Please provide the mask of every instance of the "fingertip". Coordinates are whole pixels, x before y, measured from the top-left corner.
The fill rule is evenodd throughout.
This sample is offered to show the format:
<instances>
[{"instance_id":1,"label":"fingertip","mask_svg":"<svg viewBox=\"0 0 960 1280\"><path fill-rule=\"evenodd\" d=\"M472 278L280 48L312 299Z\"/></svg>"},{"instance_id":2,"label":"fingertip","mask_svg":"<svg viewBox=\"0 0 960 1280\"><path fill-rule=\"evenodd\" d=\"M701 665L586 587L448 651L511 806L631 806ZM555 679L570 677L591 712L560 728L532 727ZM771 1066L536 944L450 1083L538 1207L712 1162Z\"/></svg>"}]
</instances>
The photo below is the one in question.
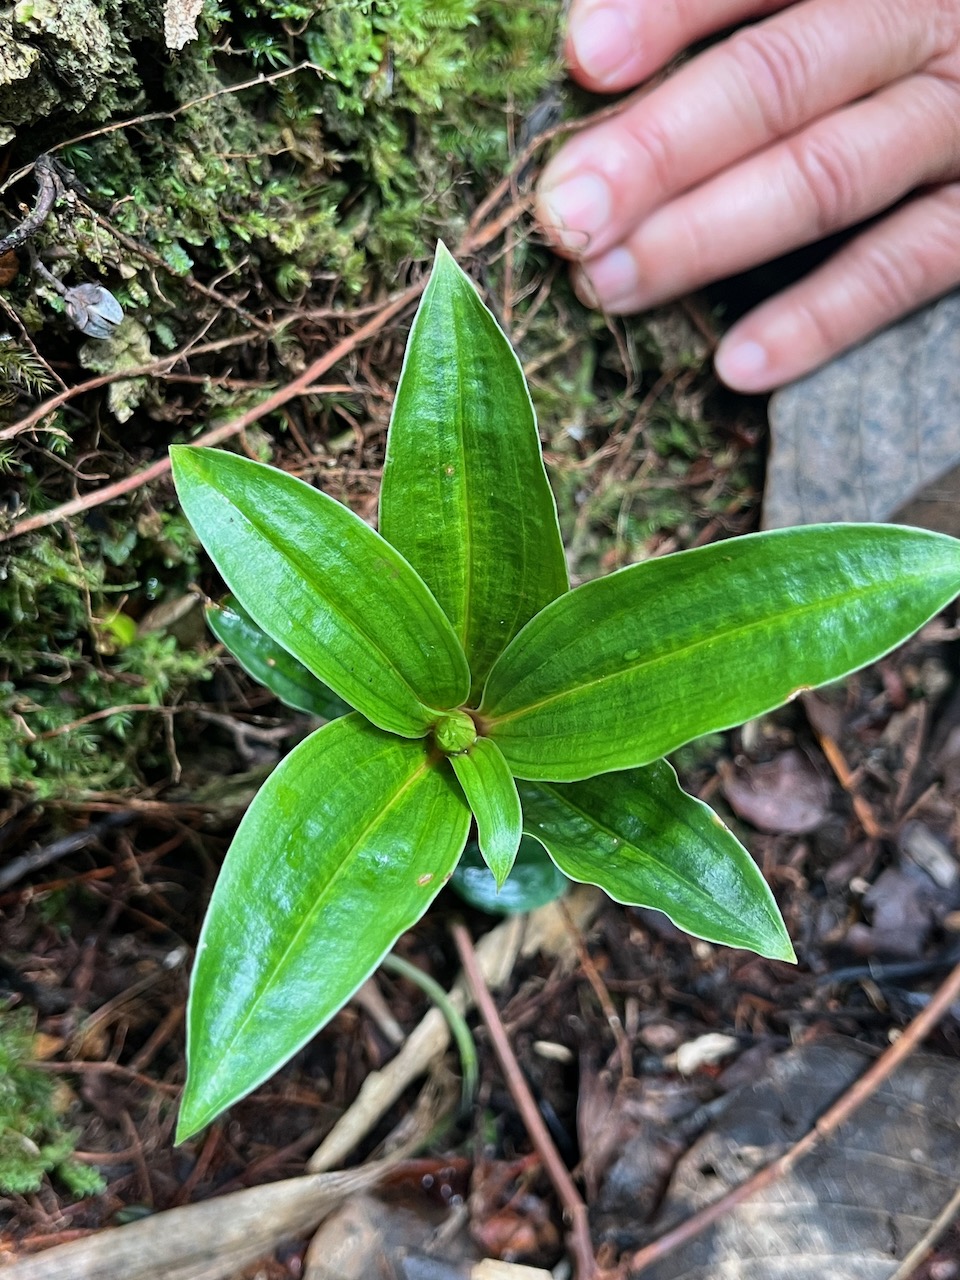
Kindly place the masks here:
<instances>
[{"instance_id":1,"label":"fingertip","mask_svg":"<svg viewBox=\"0 0 960 1280\"><path fill-rule=\"evenodd\" d=\"M599 92L611 92L635 85L649 72L643 65L643 48L638 17L638 6L633 3L619 3L615 0L582 0L571 9L566 40L566 57L573 77L586 87Z\"/></svg>"},{"instance_id":2,"label":"fingertip","mask_svg":"<svg viewBox=\"0 0 960 1280\"><path fill-rule=\"evenodd\" d=\"M586 256L592 243L609 231L613 215L613 196L608 183L597 173L586 169L579 171L568 169L560 181L556 181L549 170L545 172L538 190L536 206L538 219L548 237L559 250L572 257Z\"/></svg>"},{"instance_id":3,"label":"fingertip","mask_svg":"<svg viewBox=\"0 0 960 1280\"><path fill-rule=\"evenodd\" d=\"M571 273L571 282L575 293L580 302L590 310L601 310L601 303L590 281L581 268L574 267Z\"/></svg>"},{"instance_id":4,"label":"fingertip","mask_svg":"<svg viewBox=\"0 0 960 1280\"><path fill-rule=\"evenodd\" d=\"M763 343L732 330L721 340L714 357L714 368L720 380L733 390L748 394L759 394L770 390L778 384L776 372L772 367L770 353Z\"/></svg>"}]
</instances>

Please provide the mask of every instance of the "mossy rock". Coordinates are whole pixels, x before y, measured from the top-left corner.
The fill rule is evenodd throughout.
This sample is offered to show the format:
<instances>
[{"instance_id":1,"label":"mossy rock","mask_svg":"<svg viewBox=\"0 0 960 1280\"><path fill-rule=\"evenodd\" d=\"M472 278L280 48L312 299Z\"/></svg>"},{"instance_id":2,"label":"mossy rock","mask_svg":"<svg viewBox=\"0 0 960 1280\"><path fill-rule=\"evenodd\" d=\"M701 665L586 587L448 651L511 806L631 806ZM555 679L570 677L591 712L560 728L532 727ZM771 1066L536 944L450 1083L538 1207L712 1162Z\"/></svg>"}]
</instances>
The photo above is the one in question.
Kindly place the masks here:
<instances>
[{"instance_id":1,"label":"mossy rock","mask_svg":"<svg viewBox=\"0 0 960 1280\"><path fill-rule=\"evenodd\" d=\"M97 121L108 119L116 110L133 106L142 96L137 65L131 50L132 39L158 37L162 34L150 10L116 0L20 0L14 7L0 10L6 34L0 49L0 144L13 139L17 128L62 112Z\"/></svg>"}]
</instances>

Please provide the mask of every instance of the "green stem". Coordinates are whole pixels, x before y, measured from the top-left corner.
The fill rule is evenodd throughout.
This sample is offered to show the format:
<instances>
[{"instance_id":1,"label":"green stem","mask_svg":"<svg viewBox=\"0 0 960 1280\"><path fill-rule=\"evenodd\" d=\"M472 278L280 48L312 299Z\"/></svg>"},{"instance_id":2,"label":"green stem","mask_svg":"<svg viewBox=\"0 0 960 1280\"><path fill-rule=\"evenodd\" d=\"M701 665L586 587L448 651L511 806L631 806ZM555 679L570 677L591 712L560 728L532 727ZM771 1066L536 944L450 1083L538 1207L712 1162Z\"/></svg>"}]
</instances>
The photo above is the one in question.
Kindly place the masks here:
<instances>
[{"instance_id":1,"label":"green stem","mask_svg":"<svg viewBox=\"0 0 960 1280\"><path fill-rule=\"evenodd\" d=\"M390 952L383 958L382 967L390 972L409 980L419 987L437 1007L446 1019L457 1045L462 1064L462 1099L464 1107L472 1103L477 1090L478 1078L478 1061L473 1038L464 1017L451 1000L442 986L412 963Z\"/></svg>"}]
</instances>

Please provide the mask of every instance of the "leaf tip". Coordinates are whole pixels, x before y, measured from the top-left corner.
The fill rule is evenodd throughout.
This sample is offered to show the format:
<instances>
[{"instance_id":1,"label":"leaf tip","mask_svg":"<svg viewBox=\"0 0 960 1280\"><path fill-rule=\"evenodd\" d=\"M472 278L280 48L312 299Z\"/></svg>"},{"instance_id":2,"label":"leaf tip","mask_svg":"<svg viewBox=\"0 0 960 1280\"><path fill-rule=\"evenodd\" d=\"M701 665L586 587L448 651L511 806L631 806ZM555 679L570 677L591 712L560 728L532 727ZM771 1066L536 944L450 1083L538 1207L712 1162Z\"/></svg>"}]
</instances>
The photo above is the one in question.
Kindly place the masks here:
<instances>
[{"instance_id":1,"label":"leaf tip","mask_svg":"<svg viewBox=\"0 0 960 1280\"><path fill-rule=\"evenodd\" d=\"M798 964L798 959L791 940L781 917L777 912L777 917L766 937L758 940L753 949L766 958L792 964Z\"/></svg>"},{"instance_id":2,"label":"leaf tip","mask_svg":"<svg viewBox=\"0 0 960 1280\"><path fill-rule=\"evenodd\" d=\"M201 1118L195 1114L195 1108L191 1107L190 1100L185 1096L181 1103L174 1140L174 1145L179 1146L185 1141L193 1136L201 1130L207 1122L207 1117Z\"/></svg>"},{"instance_id":3,"label":"leaf tip","mask_svg":"<svg viewBox=\"0 0 960 1280\"><path fill-rule=\"evenodd\" d=\"M787 963L794 964L798 964L798 958L789 936L785 936L780 948L778 952L772 957Z\"/></svg>"},{"instance_id":4,"label":"leaf tip","mask_svg":"<svg viewBox=\"0 0 960 1280\"><path fill-rule=\"evenodd\" d=\"M453 290L456 297L464 288L469 290L471 295L475 295L479 298L475 284L442 240L438 240L436 247L433 267L428 285L431 294L439 290Z\"/></svg>"}]
</instances>

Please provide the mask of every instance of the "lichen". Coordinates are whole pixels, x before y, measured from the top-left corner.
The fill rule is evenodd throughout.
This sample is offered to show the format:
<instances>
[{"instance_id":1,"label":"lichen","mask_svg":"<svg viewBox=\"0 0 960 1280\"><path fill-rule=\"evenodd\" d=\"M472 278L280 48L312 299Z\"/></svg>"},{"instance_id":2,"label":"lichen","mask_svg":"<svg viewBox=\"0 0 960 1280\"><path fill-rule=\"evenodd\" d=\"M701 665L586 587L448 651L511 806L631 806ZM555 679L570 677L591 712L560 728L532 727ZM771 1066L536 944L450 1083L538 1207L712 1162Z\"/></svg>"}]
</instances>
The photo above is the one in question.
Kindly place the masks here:
<instances>
[{"instance_id":1,"label":"lichen","mask_svg":"<svg viewBox=\"0 0 960 1280\"><path fill-rule=\"evenodd\" d=\"M142 94L130 41L143 32L143 24L116 0L19 0L15 7L0 10L5 36L0 52L0 124L6 125L8 134L14 137L12 128L66 112L102 121L121 107L132 107Z\"/></svg>"}]
</instances>

